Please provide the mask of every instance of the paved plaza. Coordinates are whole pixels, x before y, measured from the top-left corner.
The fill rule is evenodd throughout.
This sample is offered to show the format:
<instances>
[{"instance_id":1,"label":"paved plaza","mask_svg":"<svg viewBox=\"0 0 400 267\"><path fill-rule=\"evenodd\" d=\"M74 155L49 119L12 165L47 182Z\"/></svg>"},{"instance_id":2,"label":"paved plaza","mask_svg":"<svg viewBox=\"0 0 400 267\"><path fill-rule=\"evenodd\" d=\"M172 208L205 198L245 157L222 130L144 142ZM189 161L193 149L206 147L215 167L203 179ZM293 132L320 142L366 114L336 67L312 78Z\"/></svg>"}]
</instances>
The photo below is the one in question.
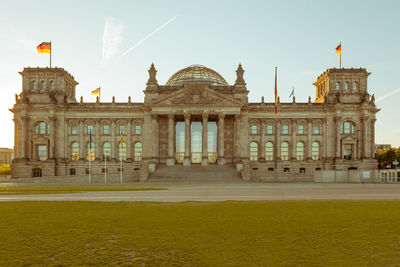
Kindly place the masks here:
<instances>
[{"instance_id":1,"label":"paved plaza","mask_svg":"<svg viewBox=\"0 0 400 267\"><path fill-rule=\"evenodd\" d=\"M209 183L144 183L144 187L166 188L169 190L131 191L113 191L48 194L16 195L0 195L0 201L143 201L166 202L201 201L222 201L233 200L244 201L267 200L380 200L400 199L400 184L294 184L271 184L249 183L233 183L229 184Z\"/></svg>"}]
</instances>

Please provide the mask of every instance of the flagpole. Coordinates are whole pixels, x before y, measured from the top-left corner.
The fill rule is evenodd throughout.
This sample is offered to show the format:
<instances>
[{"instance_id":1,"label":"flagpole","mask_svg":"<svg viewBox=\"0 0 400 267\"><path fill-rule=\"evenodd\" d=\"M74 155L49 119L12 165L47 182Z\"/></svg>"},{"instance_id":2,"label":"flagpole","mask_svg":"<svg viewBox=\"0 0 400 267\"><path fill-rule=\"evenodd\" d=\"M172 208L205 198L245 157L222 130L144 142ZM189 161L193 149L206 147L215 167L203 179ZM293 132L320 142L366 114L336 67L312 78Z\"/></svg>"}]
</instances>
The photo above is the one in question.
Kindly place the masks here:
<instances>
[{"instance_id":1,"label":"flagpole","mask_svg":"<svg viewBox=\"0 0 400 267\"><path fill-rule=\"evenodd\" d=\"M340 70L341 68L341 57L342 53L341 42L340 43Z\"/></svg>"},{"instance_id":2,"label":"flagpole","mask_svg":"<svg viewBox=\"0 0 400 267\"><path fill-rule=\"evenodd\" d=\"M99 91L99 102L101 102L101 89L99 85L100 90Z\"/></svg>"},{"instance_id":3,"label":"flagpole","mask_svg":"<svg viewBox=\"0 0 400 267\"><path fill-rule=\"evenodd\" d=\"M274 121L274 181L276 184L277 180L277 67L275 67L275 102Z\"/></svg>"},{"instance_id":4,"label":"flagpole","mask_svg":"<svg viewBox=\"0 0 400 267\"><path fill-rule=\"evenodd\" d=\"M52 53L52 49L51 40L50 43L50 69L52 66L51 61L52 55L51 57Z\"/></svg>"}]
</instances>

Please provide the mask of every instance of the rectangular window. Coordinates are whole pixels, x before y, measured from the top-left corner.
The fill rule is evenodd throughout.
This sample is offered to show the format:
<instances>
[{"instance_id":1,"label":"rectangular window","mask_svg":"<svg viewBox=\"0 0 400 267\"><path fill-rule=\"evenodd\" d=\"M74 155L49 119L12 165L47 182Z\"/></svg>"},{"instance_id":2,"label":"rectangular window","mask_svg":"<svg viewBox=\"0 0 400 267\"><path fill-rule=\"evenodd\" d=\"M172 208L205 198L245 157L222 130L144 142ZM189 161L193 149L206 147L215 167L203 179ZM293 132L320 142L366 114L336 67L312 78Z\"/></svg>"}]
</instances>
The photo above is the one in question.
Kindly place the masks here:
<instances>
[{"instance_id":1,"label":"rectangular window","mask_svg":"<svg viewBox=\"0 0 400 267\"><path fill-rule=\"evenodd\" d=\"M78 130L76 125L72 125L71 128L71 134L73 135L77 135L78 134Z\"/></svg>"},{"instance_id":2,"label":"rectangular window","mask_svg":"<svg viewBox=\"0 0 400 267\"><path fill-rule=\"evenodd\" d=\"M139 125L135 125L135 133L136 135L140 135L141 133L141 126Z\"/></svg>"},{"instance_id":3,"label":"rectangular window","mask_svg":"<svg viewBox=\"0 0 400 267\"><path fill-rule=\"evenodd\" d=\"M75 175L76 174L76 170L73 168L71 168L70 171L70 175Z\"/></svg>"},{"instance_id":4,"label":"rectangular window","mask_svg":"<svg viewBox=\"0 0 400 267\"><path fill-rule=\"evenodd\" d=\"M91 133L91 134L95 133L93 131L93 125L88 125L87 128L87 134Z\"/></svg>"},{"instance_id":5,"label":"rectangular window","mask_svg":"<svg viewBox=\"0 0 400 267\"><path fill-rule=\"evenodd\" d=\"M104 125L103 128L103 134L108 135L109 133L109 125Z\"/></svg>"},{"instance_id":6,"label":"rectangular window","mask_svg":"<svg viewBox=\"0 0 400 267\"><path fill-rule=\"evenodd\" d=\"M304 134L304 125L298 125L298 134Z\"/></svg>"},{"instance_id":7,"label":"rectangular window","mask_svg":"<svg viewBox=\"0 0 400 267\"><path fill-rule=\"evenodd\" d=\"M306 171L306 169L304 168L300 168L299 172L301 173L305 173Z\"/></svg>"},{"instance_id":8,"label":"rectangular window","mask_svg":"<svg viewBox=\"0 0 400 267\"><path fill-rule=\"evenodd\" d=\"M282 128L282 134L289 134L289 129L288 125L283 125Z\"/></svg>"},{"instance_id":9,"label":"rectangular window","mask_svg":"<svg viewBox=\"0 0 400 267\"><path fill-rule=\"evenodd\" d=\"M319 125L314 125L314 134L320 134L320 129Z\"/></svg>"},{"instance_id":10,"label":"rectangular window","mask_svg":"<svg viewBox=\"0 0 400 267\"><path fill-rule=\"evenodd\" d=\"M47 145L37 145L37 156L38 160L43 161L45 161L47 158Z\"/></svg>"},{"instance_id":11,"label":"rectangular window","mask_svg":"<svg viewBox=\"0 0 400 267\"><path fill-rule=\"evenodd\" d=\"M119 134L122 134L120 133L125 134L125 126L124 125L120 125L119 128Z\"/></svg>"},{"instance_id":12,"label":"rectangular window","mask_svg":"<svg viewBox=\"0 0 400 267\"><path fill-rule=\"evenodd\" d=\"M267 125L267 134L273 134L273 126L271 125Z\"/></svg>"},{"instance_id":13,"label":"rectangular window","mask_svg":"<svg viewBox=\"0 0 400 267\"><path fill-rule=\"evenodd\" d=\"M257 134L258 132L258 126L256 125L252 125L251 128L251 134Z\"/></svg>"}]
</instances>

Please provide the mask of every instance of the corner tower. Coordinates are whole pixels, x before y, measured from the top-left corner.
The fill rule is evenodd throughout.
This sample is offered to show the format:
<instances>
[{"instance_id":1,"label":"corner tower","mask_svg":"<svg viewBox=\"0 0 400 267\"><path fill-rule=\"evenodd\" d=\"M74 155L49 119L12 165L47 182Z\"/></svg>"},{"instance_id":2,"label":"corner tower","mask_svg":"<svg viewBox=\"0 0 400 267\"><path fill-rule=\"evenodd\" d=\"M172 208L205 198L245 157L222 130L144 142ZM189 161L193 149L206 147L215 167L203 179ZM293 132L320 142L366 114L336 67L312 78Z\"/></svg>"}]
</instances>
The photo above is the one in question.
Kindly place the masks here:
<instances>
[{"instance_id":1,"label":"corner tower","mask_svg":"<svg viewBox=\"0 0 400 267\"><path fill-rule=\"evenodd\" d=\"M362 103L369 100L369 96L367 88L367 79L370 74L365 68L353 69L355 68L342 68L340 69L332 68L327 70L316 79L318 80L312 84L316 87L316 96L315 103L336 103L340 102L345 103Z\"/></svg>"}]
</instances>

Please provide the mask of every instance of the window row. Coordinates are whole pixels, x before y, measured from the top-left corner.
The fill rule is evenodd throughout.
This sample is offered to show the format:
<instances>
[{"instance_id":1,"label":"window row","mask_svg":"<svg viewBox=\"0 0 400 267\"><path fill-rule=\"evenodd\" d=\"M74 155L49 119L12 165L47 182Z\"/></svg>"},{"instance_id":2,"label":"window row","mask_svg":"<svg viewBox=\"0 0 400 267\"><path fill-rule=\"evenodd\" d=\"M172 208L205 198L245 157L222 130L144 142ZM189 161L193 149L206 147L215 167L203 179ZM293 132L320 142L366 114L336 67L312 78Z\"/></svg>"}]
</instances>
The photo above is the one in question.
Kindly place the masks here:
<instances>
[{"instance_id":1,"label":"window row","mask_svg":"<svg viewBox=\"0 0 400 267\"><path fill-rule=\"evenodd\" d=\"M289 160L289 143L285 141L280 144L280 160ZM274 160L274 148L272 142L267 142L265 145L265 158L268 162ZM257 142L250 142L250 160L257 161L259 156L259 148ZM296 147L296 160L305 160L305 150L303 142L297 142ZM320 146L318 142L312 142L311 154L312 160L320 160Z\"/></svg>"},{"instance_id":2,"label":"window row","mask_svg":"<svg viewBox=\"0 0 400 267\"><path fill-rule=\"evenodd\" d=\"M33 80L31 84L31 89L36 90L38 89L39 85L39 83L37 81ZM40 89L44 90L47 89L47 85L46 81L42 81L44 80L40 81ZM54 89L55 87L55 83L54 81L50 81L50 89Z\"/></svg>"},{"instance_id":3,"label":"window row","mask_svg":"<svg viewBox=\"0 0 400 267\"><path fill-rule=\"evenodd\" d=\"M344 84L344 88L341 87L341 82L339 81L337 82L336 83L336 90L344 89L345 90L349 90L350 88L350 82L346 81ZM353 90L357 90L358 86L357 82L353 82Z\"/></svg>"},{"instance_id":4,"label":"window row","mask_svg":"<svg viewBox=\"0 0 400 267\"><path fill-rule=\"evenodd\" d=\"M94 142L87 144L86 160L90 161L94 161L96 154L96 148ZM133 156L134 161L141 161L143 152L143 147L141 142L136 142L134 145L134 158ZM120 142L118 146L118 160L127 160L127 146L125 142ZM80 148L79 143L75 142L71 144L71 161L75 161L79 160L80 156L79 152ZM111 144L108 142L104 142L102 149L102 159L110 160L111 156Z\"/></svg>"},{"instance_id":5,"label":"window row","mask_svg":"<svg viewBox=\"0 0 400 267\"><path fill-rule=\"evenodd\" d=\"M305 126L301 124L300 123L297 127L297 134L301 135L304 134L305 134ZM253 134L254 135L259 133L259 126L254 124L252 125L251 126L251 134ZM283 124L281 130L282 130L282 134L289 134L289 125L285 124ZM316 124L313 127L313 134L320 134L320 125ZM266 130L266 134L271 135L273 134L273 126L271 125L267 125Z\"/></svg>"},{"instance_id":6,"label":"window row","mask_svg":"<svg viewBox=\"0 0 400 267\"><path fill-rule=\"evenodd\" d=\"M121 134L126 135L127 133L125 125L119 125L119 126L117 129L117 134ZM111 133L109 125L103 125L103 133L104 135L108 135ZM80 128L76 125L72 125L71 128L71 134L73 135L77 135L78 133L78 128ZM135 125L134 128L134 134L136 135L140 135L141 133L141 125ZM94 126L92 125L87 125L87 129L86 134L94 133Z\"/></svg>"}]
</instances>

